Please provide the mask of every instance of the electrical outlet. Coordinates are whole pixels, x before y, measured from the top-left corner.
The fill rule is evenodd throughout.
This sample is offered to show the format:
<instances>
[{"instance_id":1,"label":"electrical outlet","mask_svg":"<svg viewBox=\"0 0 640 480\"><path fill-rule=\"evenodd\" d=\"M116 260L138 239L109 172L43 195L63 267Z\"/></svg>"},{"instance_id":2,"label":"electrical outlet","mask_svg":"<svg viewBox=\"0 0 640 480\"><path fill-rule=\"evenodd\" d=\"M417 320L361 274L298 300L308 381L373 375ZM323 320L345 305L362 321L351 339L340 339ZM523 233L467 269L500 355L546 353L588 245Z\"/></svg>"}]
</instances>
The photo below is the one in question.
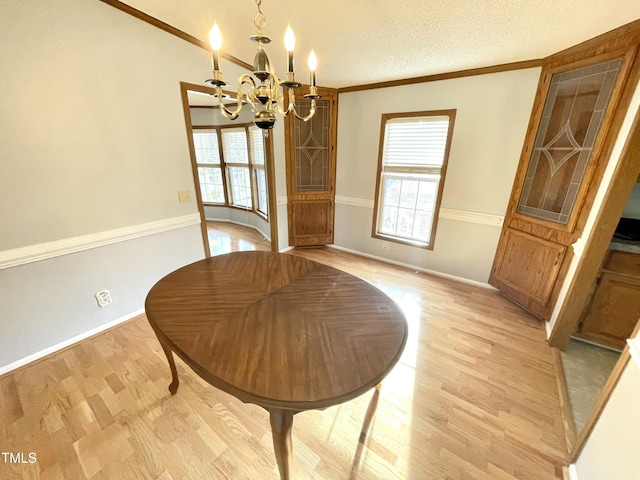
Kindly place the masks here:
<instances>
[{"instance_id":1,"label":"electrical outlet","mask_svg":"<svg viewBox=\"0 0 640 480\"><path fill-rule=\"evenodd\" d=\"M179 202L182 203L186 203L190 202L190 191L188 190L180 190L182 191L178 191Z\"/></svg>"},{"instance_id":2,"label":"electrical outlet","mask_svg":"<svg viewBox=\"0 0 640 480\"><path fill-rule=\"evenodd\" d=\"M382 248L386 250L390 249L389 248L389 242L385 241L383 241L382 244Z\"/></svg>"},{"instance_id":3,"label":"electrical outlet","mask_svg":"<svg viewBox=\"0 0 640 480\"><path fill-rule=\"evenodd\" d=\"M95 295L99 306L102 307L112 303L112 299L109 291L108 290L104 290L99 292Z\"/></svg>"}]
</instances>

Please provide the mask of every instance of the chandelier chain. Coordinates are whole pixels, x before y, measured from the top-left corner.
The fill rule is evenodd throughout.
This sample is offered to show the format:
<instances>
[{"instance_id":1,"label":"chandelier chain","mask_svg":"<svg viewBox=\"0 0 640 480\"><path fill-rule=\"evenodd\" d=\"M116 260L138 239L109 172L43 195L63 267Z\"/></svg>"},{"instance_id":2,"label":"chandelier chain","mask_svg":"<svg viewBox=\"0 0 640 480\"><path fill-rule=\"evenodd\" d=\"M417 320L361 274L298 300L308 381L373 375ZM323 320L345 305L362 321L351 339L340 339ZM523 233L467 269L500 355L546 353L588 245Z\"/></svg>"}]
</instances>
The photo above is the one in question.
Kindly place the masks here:
<instances>
[{"instance_id":1,"label":"chandelier chain","mask_svg":"<svg viewBox=\"0 0 640 480\"><path fill-rule=\"evenodd\" d=\"M256 4L258 9L258 13L254 19L254 24L258 30L259 34L261 35L263 34L262 30L266 23L266 18L261 9L262 0L256 0Z\"/></svg>"}]
</instances>

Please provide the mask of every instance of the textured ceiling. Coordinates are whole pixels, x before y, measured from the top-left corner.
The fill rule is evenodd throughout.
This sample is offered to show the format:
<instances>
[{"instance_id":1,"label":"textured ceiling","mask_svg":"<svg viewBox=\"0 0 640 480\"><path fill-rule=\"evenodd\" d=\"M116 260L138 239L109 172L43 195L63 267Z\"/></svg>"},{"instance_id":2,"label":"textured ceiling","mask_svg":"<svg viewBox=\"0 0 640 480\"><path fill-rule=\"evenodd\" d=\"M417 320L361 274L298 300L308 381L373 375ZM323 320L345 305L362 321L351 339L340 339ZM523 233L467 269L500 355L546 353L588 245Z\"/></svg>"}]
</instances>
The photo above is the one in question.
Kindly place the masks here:
<instances>
[{"instance_id":1,"label":"textured ceiling","mask_svg":"<svg viewBox=\"0 0 640 480\"><path fill-rule=\"evenodd\" d=\"M267 20L264 33L272 37L272 42L266 49L275 65L277 74L284 74L286 55L283 44L284 32L288 21L296 34L296 68L298 80L308 81L306 58L311 47L318 55L318 84L330 87L343 87L461 70L541 58L640 18L640 2L636 0L389 0L325 0L321 2L286 0L262 0L262 8ZM123 0L128 4L198 38L206 40L213 21L217 21L223 34L222 50L248 63L252 63L256 45L247 38L256 32L253 19L257 11L254 0Z\"/></svg>"}]
</instances>

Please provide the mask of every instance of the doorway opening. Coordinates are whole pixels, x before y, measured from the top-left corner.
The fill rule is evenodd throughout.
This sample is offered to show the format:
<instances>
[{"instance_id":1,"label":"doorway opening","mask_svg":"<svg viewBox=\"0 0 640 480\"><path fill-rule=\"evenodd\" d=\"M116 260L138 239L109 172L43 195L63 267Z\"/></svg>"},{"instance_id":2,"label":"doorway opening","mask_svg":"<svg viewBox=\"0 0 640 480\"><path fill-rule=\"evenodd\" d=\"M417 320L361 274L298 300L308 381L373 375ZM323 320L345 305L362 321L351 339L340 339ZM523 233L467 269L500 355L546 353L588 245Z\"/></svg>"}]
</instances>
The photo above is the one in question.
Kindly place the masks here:
<instances>
[{"instance_id":1,"label":"doorway opening","mask_svg":"<svg viewBox=\"0 0 640 480\"><path fill-rule=\"evenodd\" d=\"M197 202L201 220L201 229L206 258L221 252L221 246L213 243L206 221L226 222L251 227L269 243L271 251L278 251L273 144L273 137L253 125L251 111L243 112L246 119L241 117L232 122L226 119L219 113L217 100L214 96L215 90L206 86L181 82L181 92ZM228 96L224 102L236 102L233 93L227 92Z\"/></svg>"}]
</instances>

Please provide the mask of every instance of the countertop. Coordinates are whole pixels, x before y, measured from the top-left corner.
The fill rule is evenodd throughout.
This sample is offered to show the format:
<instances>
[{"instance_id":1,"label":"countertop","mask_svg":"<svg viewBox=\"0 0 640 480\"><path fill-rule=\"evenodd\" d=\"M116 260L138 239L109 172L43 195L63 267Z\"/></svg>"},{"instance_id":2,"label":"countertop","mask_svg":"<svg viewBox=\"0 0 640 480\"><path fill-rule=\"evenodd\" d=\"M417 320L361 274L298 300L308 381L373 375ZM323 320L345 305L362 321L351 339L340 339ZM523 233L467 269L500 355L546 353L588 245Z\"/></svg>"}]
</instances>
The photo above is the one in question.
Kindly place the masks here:
<instances>
[{"instance_id":1,"label":"countertop","mask_svg":"<svg viewBox=\"0 0 640 480\"><path fill-rule=\"evenodd\" d=\"M627 252L636 253L640 254L640 242L638 241L619 239L614 239L609 245L609 250L614 250Z\"/></svg>"}]
</instances>

